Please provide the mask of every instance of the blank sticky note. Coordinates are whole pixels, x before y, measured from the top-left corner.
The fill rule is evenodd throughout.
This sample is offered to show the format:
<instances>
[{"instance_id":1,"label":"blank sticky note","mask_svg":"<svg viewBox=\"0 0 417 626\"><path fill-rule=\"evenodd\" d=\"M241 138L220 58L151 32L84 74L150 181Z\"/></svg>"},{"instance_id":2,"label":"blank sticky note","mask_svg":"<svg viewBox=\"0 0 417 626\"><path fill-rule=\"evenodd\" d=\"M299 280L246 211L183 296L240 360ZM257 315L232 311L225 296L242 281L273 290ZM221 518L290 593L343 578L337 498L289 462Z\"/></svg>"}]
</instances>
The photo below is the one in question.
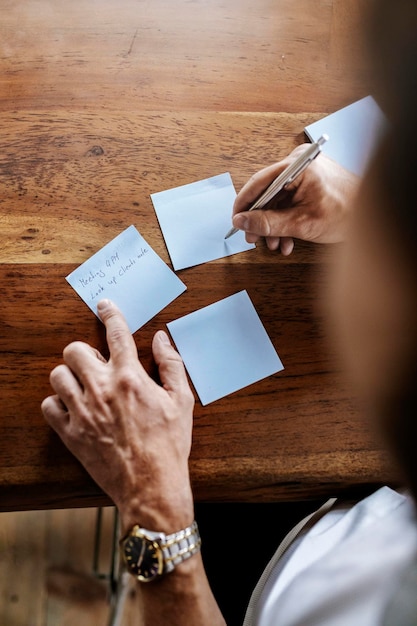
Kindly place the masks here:
<instances>
[{"instance_id":1,"label":"blank sticky note","mask_svg":"<svg viewBox=\"0 0 417 626\"><path fill-rule=\"evenodd\" d=\"M184 316L167 324L170 333L182 358L202 404L205 405L280 371L284 367L246 291L243 290L222 300Z\"/></svg>"},{"instance_id":2,"label":"blank sticky note","mask_svg":"<svg viewBox=\"0 0 417 626\"><path fill-rule=\"evenodd\" d=\"M89 259L66 277L67 281L97 316L97 303L100 299L109 298L121 309L127 321L130 330L133 334L137 330L186 290L185 285L147 243L134 226L130 226L102 248Z\"/></svg>"},{"instance_id":3,"label":"blank sticky note","mask_svg":"<svg viewBox=\"0 0 417 626\"><path fill-rule=\"evenodd\" d=\"M225 236L232 226L232 211L236 193L229 173L224 173L213 177L171 189L151 194L151 198L174 269L179 270L255 248L254 244L247 244L243 231L237 233L225 241Z\"/></svg>"},{"instance_id":4,"label":"blank sticky note","mask_svg":"<svg viewBox=\"0 0 417 626\"><path fill-rule=\"evenodd\" d=\"M359 176L363 176L373 156L379 141L388 124L386 117L375 100L372 96L367 96L305 127L305 132L311 141L317 141L322 134L328 134L329 140L322 148L324 153L350 171Z\"/></svg>"}]
</instances>

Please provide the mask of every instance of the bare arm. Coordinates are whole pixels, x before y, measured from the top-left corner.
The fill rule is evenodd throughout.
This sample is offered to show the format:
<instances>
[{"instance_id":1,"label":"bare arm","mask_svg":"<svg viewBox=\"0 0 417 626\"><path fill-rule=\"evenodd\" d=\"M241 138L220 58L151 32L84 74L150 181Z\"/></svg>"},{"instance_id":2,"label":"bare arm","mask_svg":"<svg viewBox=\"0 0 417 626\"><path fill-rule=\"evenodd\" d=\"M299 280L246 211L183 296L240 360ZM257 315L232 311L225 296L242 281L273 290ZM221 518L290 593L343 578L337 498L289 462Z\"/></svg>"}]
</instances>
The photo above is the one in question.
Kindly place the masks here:
<instances>
[{"instance_id":1,"label":"bare arm","mask_svg":"<svg viewBox=\"0 0 417 626\"><path fill-rule=\"evenodd\" d=\"M139 361L135 344L122 315L114 304L107 300L100 302L98 311L106 327L110 357L107 362L98 351L83 342L74 342L64 349L64 364L59 365L51 372L50 381L56 395L48 396L41 405L45 418L102 489L110 496L119 510L123 534L137 523L146 528L170 534L190 525L194 518L193 498L190 485L188 462L191 446L194 397L189 387L181 357L172 346L166 333L161 330L154 335L152 347L162 386L150 378ZM225 622L209 587L200 553L197 553L161 579L142 586L146 623L164 626L224 626Z\"/></svg>"},{"instance_id":2,"label":"bare arm","mask_svg":"<svg viewBox=\"0 0 417 626\"><path fill-rule=\"evenodd\" d=\"M347 220L350 213L353 198L357 191L359 178L321 153L300 176L262 210L246 211L249 207L274 179L305 150L305 145L298 147L285 159L258 172L245 184L237 196L233 207L233 226L245 231L247 242L256 243L261 237L265 237L268 247L272 250L280 249L283 255L290 255L294 246L293 238L319 243L336 243L344 240Z\"/></svg>"}]
</instances>

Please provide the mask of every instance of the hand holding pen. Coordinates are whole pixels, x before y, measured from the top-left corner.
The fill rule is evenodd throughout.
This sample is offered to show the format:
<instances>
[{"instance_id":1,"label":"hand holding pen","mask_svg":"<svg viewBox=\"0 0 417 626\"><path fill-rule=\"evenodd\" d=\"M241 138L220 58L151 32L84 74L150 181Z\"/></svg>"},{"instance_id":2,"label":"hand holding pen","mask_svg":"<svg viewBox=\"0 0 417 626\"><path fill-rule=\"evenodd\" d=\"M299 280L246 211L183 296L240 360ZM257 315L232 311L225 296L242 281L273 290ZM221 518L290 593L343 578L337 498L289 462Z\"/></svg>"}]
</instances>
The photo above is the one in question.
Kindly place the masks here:
<instances>
[{"instance_id":1,"label":"hand holding pen","mask_svg":"<svg viewBox=\"0 0 417 626\"><path fill-rule=\"evenodd\" d=\"M246 241L253 243L265 237L268 248L272 250L280 248L282 255L290 255L293 249L293 238L320 243L332 243L344 240L347 219L351 212L353 198L357 191L359 179L322 153L319 159L307 161L310 167L304 166L290 184L286 183L285 189L289 194L276 192L275 201L270 202L261 210L253 210L255 200L259 199L265 190L284 172L286 181L291 166L298 162L297 167L292 168L293 174L300 166L300 156L305 164L306 150L312 149L313 145L297 147L286 159L260 170L246 183L236 197L233 209L233 225L246 233Z\"/></svg>"},{"instance_id":2,"label":"hand holding pen","mask_svg":"<svg viewBox=\"0 0 417 626\"><path fill-rule=\"evenodd\" d=\"M281 191L293 182L297 176L301 174L319 154L322 146L328 139L328 135L322 135L317 142L312 144L274 180L248 210L251 211L257 209L261 209ZM225 236L226 239L238 232L238 228L232 227Z\"/></svg>"}]
</instances>

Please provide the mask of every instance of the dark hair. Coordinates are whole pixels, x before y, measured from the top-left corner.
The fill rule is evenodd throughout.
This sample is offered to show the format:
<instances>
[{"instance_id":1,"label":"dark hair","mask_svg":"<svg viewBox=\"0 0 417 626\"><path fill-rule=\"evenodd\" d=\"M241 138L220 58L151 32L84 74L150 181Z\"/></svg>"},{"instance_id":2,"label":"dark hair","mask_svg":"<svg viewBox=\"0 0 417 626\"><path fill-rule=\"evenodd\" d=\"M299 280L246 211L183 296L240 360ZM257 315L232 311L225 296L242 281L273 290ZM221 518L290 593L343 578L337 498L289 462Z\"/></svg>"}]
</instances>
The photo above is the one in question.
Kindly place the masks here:
<instances>
[{"instance_id":1,"label":"dark hair","mask_svg":"<svg viewBox=\"0 0 417 626\"><path fill-rule=\"evenodd\" d=\"M377 98L388 117L390 123L389 132L379 158L379 176L382 189L388 200L386 206L396 210L391 214L392 226L400 230L413 259L417 257L416 249L417 235L417 63L417 0L375 0L373 6L372 17L368 26L371 53L375 70L375 90Z\"/></svg>"},{"instance_id":2,"label":"dark hair","mask_svg":"<svg viewBox=\"0 0 417 626\"><path fill-rule=\"evenodd\" d=\"M416 102L417 73L417 4L414 0L374 0L367 24L368 39L375 72L375 87L378 96L391 119L395 122L402 122L404 109L415 115L415 109L411 101Z\"/></svg>"},{"instance_id":3,"label":"dark hair","mask_svg":"<svg viewBox=\"0 0 417 626\"><path fill-rule=\"evenodd\" d=\"M389 127L370 172L377 182L377 196L380 200L378 208L381 218L391 231L405 267L409 269L409 282L415 294L415 324L408 329L407 349L396 384L382 395L379 410L388 440L414 494L417 499L417 268L417 0L377 0L374 4L371 18L368 25L370 46L375 70L375 95L389 118Z\"/></svg>"}]
</instances>

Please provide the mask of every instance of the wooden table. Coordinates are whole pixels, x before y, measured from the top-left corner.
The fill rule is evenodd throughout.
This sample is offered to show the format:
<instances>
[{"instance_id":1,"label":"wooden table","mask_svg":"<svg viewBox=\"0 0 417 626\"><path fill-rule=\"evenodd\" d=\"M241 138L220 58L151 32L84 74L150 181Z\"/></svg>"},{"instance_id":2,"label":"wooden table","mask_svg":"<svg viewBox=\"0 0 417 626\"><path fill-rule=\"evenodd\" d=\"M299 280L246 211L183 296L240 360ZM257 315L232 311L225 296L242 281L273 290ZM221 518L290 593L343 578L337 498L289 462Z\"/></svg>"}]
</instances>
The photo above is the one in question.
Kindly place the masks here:
<instances>
[{"instance_id":1,"label":"wooden table","mask_svg":"<svg viewBox=\"0 0 417 626\"><path fill-rule=\"evenodd\" d=\"M104 350L103 328L66 282L64 276L132 223L168 265L169 259L149 194L229 171L237 189L258 169L281 158L304 139L303 126L369 93L368 69L362 55L358 27L362 20L360 0L273 0L195 0L122 0L33 2L0 0L0 225L0 277L2 292L0 311L0 510L102 505L109 502L44 421L40 411L41 400L50 393L48 373L61 359L63 347L75 338L85 340ZM150 344L153 333L169 321L246 288L284 364L284 371L203 408L197 399L191 469L196 501L269 501L313 498L358 489L393 480L393 473L369 425L365 424L338 367L334 347L326 338L326 318L318 304L333 250L297 242L294 254L286 259L260 245L258 249L178 272L189 289L135 334L140 357L151 372Z\"/></svg>"}]
</instances>

